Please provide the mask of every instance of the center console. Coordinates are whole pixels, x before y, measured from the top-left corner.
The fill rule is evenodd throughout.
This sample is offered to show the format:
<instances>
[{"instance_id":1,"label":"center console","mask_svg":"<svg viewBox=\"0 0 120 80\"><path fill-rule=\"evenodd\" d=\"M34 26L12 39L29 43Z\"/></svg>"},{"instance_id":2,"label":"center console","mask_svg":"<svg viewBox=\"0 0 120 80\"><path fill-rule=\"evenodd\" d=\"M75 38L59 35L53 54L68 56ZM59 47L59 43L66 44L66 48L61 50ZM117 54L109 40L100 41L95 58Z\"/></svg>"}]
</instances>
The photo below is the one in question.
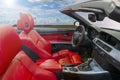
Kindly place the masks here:
<instances>
[{"instance_id":1,"label":"center console","mask_svg":"<svg viewBox=\"0 0 120 80\"><path fill-rule=\"evenodd\" d=\"M102 69L97 62L93 59L89 59L89 60L79 65L75 66L63 66L63 74L66 74L70 76L71 74L71 76L74 75L80 79L81 80L111 80L111 78L109 72Z\"/></svg>"}]
</instances>

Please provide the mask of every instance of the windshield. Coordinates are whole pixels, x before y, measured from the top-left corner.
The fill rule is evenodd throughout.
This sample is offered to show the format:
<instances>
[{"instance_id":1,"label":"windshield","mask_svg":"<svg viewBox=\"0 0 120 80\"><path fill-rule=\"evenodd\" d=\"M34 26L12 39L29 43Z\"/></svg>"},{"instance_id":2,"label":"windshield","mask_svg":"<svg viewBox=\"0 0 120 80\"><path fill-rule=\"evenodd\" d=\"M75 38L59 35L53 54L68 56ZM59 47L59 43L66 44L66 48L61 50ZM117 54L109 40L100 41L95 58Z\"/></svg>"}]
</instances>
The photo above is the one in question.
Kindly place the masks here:
<instances>
[{"instance_id":1,"label":"windshield","mask_svg":"<svg viewBox=\"0 0 120 80\"><path fill-rule=\"evenodd\" d=\"M73 24L75 20L74 19L59 12L60 9L64 7L73 3L79 2L79 1L83 2L81 1L87 1L85 0L0 0L0 24L7 24L16 25L17 21L17 20L19 17L20 13L28 12L28 13L32 14L33 18L34 16L35 25L73 25Z\"/></svg>"},{"instance_id":2,"label":"windshield","mask_svg":"<svg viewBox=\"0 0 120 80\"><path fill-rule=\"evenodd\" d=\"M120 31L120 23L113 20L107 17L102 21L100 21L92 22L88 20L88 14L92 14L91 13L85 12L76 12L76 13L84 18L86 19L84 20L86 20L93 25L95 25L97 27L109 28L114 29L119 29Z\"/></svg>"}]
</instances>

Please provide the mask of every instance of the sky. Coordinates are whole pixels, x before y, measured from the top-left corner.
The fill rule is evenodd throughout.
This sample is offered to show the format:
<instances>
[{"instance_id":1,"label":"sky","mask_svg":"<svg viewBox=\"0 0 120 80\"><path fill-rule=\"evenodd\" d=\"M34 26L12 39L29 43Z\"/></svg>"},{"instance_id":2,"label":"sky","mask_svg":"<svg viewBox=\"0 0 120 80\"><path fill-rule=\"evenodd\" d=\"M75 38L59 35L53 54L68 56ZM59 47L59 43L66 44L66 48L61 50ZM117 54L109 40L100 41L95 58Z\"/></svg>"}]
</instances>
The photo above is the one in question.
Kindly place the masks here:
<instances>
[{"instance_id":1,"label":"sky","mask_svg":"<svg viewBox=\"0 0 120 80\"><path fill-rule=\"evenodd\" d=\"M17 19L19 18L20 13L22 13L26 12L32 14L33 18L34 16L35 25L72 25L75 20L66 15L59 12L60 9L68 5L79 2L80 1L86 1L84 0L0 0L0 24L10 24L15 25L17 23Z\"/></svg>"}]
</instances>

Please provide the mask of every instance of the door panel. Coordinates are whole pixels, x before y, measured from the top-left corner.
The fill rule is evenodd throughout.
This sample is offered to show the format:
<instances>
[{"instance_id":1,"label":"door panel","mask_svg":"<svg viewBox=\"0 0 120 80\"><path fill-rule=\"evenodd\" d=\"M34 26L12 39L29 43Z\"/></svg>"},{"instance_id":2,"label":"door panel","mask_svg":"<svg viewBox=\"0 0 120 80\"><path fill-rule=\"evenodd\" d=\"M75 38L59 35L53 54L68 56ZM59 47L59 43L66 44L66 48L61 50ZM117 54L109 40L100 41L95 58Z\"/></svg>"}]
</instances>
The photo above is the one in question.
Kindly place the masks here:
<instances>
[{"instance_id":1,"label":"door panel","mask_svg":"<svg viewBox=\"0 0 120 80\"><path fill-rule=\"evenodd\" d=\"M58 38L59 41L64 42L71 42L73 32L67 32L65 33L61 33Z\"/></svg>"},{"instance_id":2,"label":"door panel","mask_svg":"<svg viewBox=\"0 0 120 80\"><path fill-rule=\"evenodd\" d=\"M39 34L45 38L45 39L50 41L51 42L71 42L72 35L74 30L72 29L66 29L60 28L62 29L54 28L38 28L40 29L36 29Z\"/></svg>"},{"instance_id":3,"label":"door panel","mask_svg":"<svg viewBox=\"0 0 120 80\"><path fill-rule=\"evenodd\" d=\"M58 51L62 49L68 49L74 51L76 51L76 49L72 47L71 42L72 35L74 31L74 29L65 29L51 28L38 28L40 29L36 29L39 34L47 40L49 40L51 42L52 46L52 52L54 52Z\"/></svg>"}]
</instances>

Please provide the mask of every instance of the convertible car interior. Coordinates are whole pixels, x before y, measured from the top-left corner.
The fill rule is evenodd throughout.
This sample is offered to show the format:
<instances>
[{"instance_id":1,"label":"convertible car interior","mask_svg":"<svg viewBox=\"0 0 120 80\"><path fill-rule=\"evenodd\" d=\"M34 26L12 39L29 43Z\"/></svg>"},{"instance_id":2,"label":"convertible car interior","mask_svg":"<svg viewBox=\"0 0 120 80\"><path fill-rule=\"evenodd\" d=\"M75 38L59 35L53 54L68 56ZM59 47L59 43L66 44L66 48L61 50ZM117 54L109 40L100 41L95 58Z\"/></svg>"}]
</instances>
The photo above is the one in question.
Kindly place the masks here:
<instances>
[{"instance_id":1,"label":"convertible car interior","mask_svg":"<svg viewBox=\"0 0 120 80\"><path fill-rule=\"evenodd\" d=\"M32 14L30 13L21 13L18 19L15 28L11 25L7 24L0 25L0 80L120 80L120 30L113 28L109 28L109 26L98 27L95 23L99 22L103 22L107 18L113 21L114 22L120 23L120 1L118 0L90 0L92 1L87 1L73 4L65 7L60 10L60 12L69 16L76 20L74 23L74 28L36 28L35 25L35 20ZM111 25L112 22L108 23ZM102 26L102 24L99 25Z\"/></svg>"},{"instance_id":2,"label":"convertible car interior","mask_svg":"<svg viewBox=\"0 0 120 80\"><path fill-rule=\"evenodd\" d=\"M25 52L28 52L28 50L29 49L25 50L26 47L33 51L34 52L39 55L40 58L43 59L47 59L52 58L56 59L59 63L63 65L68 64L68 65L71 64L76 65L82 63L81 58L78 54L67 49L61 50L57 52L53 53L52 54L52 50L51 43L43 38L43 37L38 34L37 31L33 30L32 29L34 25L34 21L31 15L29 14L21 14L20 19L18 21L18 29L20 30L24 30L24 32L21 32L20 35L19 35L22 40L23 44L23 45L25 48L22 48L26 51ZM28 54L30 54L29 52Z\"/></svg>"}]
</instances>

